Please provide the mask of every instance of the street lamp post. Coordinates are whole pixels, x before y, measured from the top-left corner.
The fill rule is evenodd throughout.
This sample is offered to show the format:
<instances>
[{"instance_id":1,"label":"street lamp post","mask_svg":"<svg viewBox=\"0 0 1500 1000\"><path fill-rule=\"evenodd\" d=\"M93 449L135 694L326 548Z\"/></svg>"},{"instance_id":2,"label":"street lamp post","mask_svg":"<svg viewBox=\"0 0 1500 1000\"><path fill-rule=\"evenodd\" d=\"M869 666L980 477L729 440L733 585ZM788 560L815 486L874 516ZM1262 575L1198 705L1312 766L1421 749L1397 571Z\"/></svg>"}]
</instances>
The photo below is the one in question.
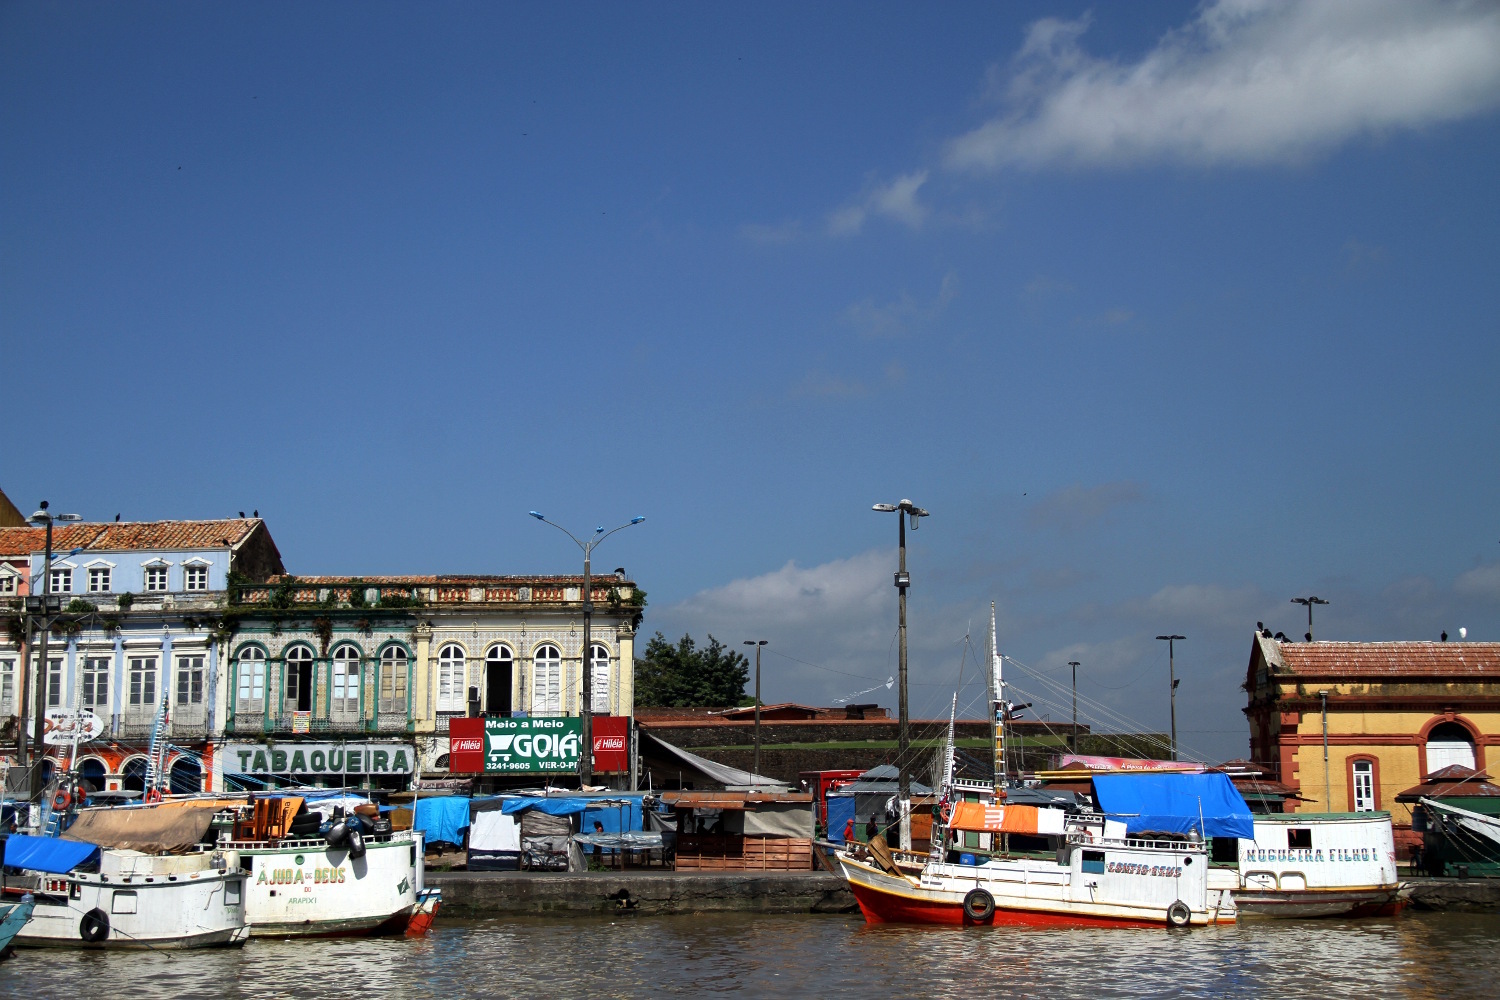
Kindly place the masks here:
<instances>
[{"instance_id":1,"label":"street lamp post","mask_svg":"<svg viewBox=\"0 0 1500 1000\"><path fill-rule=\"evenodd\" d=\"M40 602L28 596L28 612L41 612L41 636L34 703L33 736L32 740L39 762L44 755L45 715L49 653L50 623L48 616L60 608L60 600L56 602L59 607L55 609L51 591L51 574L53 527L55 521L80 521L82 516L75 514L52 514L48 511L49 503L44 500L37 511L28 519L31 525L45 528L44 562L42 579L43 593ZM20 735L20 758L23 764L27 763L27 749L23 725ZM33 781L31 791L33 800L40 794L40 781ZM23 688L31 671L23 668L22 682ZM25 693L23 689L20 704L25 705Z\"/></svg>"},{"instance_id":2,"label":"street lamp post","mask_svg":"<svg viewBox=\"0 0 1500 1000\"><path fill-rule=\"evenodd\" d=\"M1177 748L1175 718L1175 690L1179 682L1175 677L1175 641L1184 640L1186 636L1172 634L1170 635L1158 635L1155 639L1169 642L1170 717L1171 721L1171 756L1174 762L1177 758Z\"/></svg>"},{"instance_id":3,"label":"street lamp post","mask_svg":"<svg viewBox=\"0 0 1500 1000\"><path fill-rule=\"evenodd\" d=\"M581 592L583 616L582 657L582 703L580 707L581 737L578 772L581 787L592 782L593 747L592 730L592 662L591 621L593 610L591 583L591 553L603 540L621 529L643 522L645 517L639 516L607 532L601 525L585 542L537 511L529 511L531 516L560 530L576 543L584 554L583 586Z\"/></svg>"},{"instance_id":4,"label":"street lamp post","mask_svg":"<svg viewBox=\"0 0 1500 1000\"><path fill-rule=\"evenodd\" d=\"M756 659L755 663L754 718L754 760L752 773L758 777L760 773L761 735L761 690L760 685L761 647L767 644L769 640L746 640L743 644L755 647Z\"/></svg>"},{"instance_id":5,"label":"street lamp post","mask_svg":"<svg viewBox=\"0 0 1500 1000\"><path fill-rule=\"evenodd\" d=\"M1072 671L1072 717L1071 752L1076 755L1078 751L1077 744L1077 695L1076 672L1080 661L1069 661L1069 665Z\"/></svg>"},{"instance_id":6,"label":"street lamp post","mask_svg":"<svg viewBox=\"0 0 1500 1000\"><path fill-rule=\"evenodd\" d=\"M898 660L899 678L898 792L901 812L900 829L900 849L911 850L910 828L909 725L908 687L907 602L907 590L910 584L910 577L906 565L906 523L909 516L912 531L917 530L920 517L930 516L928 511L915 505L908 499L902 499L899 504L874 504L871 509L880 512L898 512L899 565L894 581L899 594Z\"/></svg>"},{"instance_id":7,"label":"street lamp post","mask_svg":"<svg viewBox=\"0 0 1500 1000\"><path fill-rule=\"evenodd\" d=\"M1313 642L1313 605L1326 605L1331 602L1315 596L1293 598L1290 602L1306 606L1308 617L1308 627L1306 635L1306 641Z\"/></svg>"}]
</instances>

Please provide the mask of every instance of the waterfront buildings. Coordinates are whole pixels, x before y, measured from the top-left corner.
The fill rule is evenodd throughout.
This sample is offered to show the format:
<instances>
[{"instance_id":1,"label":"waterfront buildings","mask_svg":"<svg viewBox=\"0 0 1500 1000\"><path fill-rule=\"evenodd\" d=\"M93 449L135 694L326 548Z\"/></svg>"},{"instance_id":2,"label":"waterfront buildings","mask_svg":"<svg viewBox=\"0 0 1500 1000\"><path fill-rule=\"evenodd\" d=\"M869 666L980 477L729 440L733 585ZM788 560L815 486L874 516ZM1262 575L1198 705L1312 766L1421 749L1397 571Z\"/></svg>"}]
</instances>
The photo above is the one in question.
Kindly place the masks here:
<instances>
[{"instance_id":1,"label":"waterfront buildings","mask_svg":"<svg viewBox=\"0 0 1500 1000\"><path fill-rule=\"evenodd\" d=\"M1274 779L1294 790L1301 800L1289 799L1288 808L1299 812L1390 810L1401 841L1412 820L1409 804L1396 801L1395 794L1449 765L1484 769L1490 748L1500 743L1500 643L1446 642L1288 642L1257 633L1253 642L1246 683L1252 759Z\"/></svg>"}]
</instances>

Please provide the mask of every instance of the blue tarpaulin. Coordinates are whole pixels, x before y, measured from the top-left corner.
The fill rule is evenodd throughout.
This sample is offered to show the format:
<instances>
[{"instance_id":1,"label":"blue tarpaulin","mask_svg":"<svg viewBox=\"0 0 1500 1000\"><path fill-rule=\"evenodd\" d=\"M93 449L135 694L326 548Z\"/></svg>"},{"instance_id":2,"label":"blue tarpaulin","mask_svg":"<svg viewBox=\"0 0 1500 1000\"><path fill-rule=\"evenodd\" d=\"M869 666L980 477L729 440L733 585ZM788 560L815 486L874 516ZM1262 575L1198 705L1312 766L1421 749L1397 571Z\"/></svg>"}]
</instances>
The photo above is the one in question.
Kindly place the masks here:
<instances>
[{"instance_id":1,"label":"blue tarpaulin","mask_svg":"<svg viewBox=\"0 0 1500 1000\"><path fill-rule=\"evenodd\" d=\"M413 829L423 832L427 843L442 841L460 846L464 844L464 832L470 825L470 799L466 796L442 796L415 800L413 812Z\"/></svg>"},{"instance_id":2,"label":"blue tarpaulin","mask_svg":"<svg viewBox=\"0 0 1500 1000\"><path fill-rule=\"evenodd\" d=\"M77 841L13 834L4 841L4 866L56 874L66 874L79 865L99 857L100 846Z\"/></svg>"},{"instance_id":3,"label":"blue tarpaulin","mask_svg":"<svg viewBox=\"0 0 1500 1000\"><path fill-rule=\"evenodd\" d=\"M1128 833L1148 831L1184 834L1196 829L1204 836L1254 839L1254 825L1249 808L1227 775L1220 773L1189 774L1157 772L1093 776L1093 783L1101 811L1125 821Z\"/></svg>"},{"instance_id":4,"label":"blue tarpaulin","mask_svg":"<svg viewBox=\"0 0 1500 1000\"><path fill-rule=\"evenodd\" d=\"M827 836L830 841L842 843L845 839L845 830L849 822L855 819L855 797L851 795L831 795L826 798L827 814Z\"/></svg>"}]
</instances>

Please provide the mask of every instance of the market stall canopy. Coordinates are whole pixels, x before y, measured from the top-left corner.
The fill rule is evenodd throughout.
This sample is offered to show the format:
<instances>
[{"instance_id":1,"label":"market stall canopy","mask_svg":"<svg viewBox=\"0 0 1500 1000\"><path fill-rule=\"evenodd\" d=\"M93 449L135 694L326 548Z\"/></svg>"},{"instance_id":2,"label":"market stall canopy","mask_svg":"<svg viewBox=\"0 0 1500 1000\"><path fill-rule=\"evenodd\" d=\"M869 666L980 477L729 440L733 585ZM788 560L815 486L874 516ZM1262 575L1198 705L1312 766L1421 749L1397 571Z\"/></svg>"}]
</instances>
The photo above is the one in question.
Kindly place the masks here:
<instances>
[{"instance_id":1,"label":"market stall canopy","mask_svg":"<svg viewBox=\"0 0 1500 1000\"><path fill-rule=\"evenodd\" d=\"M710 781L732 790L756 789L761 790L784 790L790 787L786 783L776 779L756 774L710 760L670 744L658 737L643 731L640 735L642 747L649 749L658 749L661 754L697 772Z\"/></svg>"},{"instance_id":2,"label":"market stall canopy","mask_svg":"<svg viewBox=\"0 0 1500 1000\"><path fill-rule=\"evenodd\" d=\"M3 843L3 865L8 867L55 874L66 874L81 864L98 859L101 848L96 844L45 837L12 834Z\"/></svg>"},{"instance_id":3,"label":"market stall canopy","mask_svg":"<svg viewBox=\"0 0 1500 1000\"><path fill-rule=\"evenodd\" d=\"M1182 834L1197 830L1203 836L1255 839L1254 826L1249 808L1228 775L1220 773L1189 774L1156 772L1131 774L1094 775L1093 784L1101 811L1125 821L1128 834L1147 831Z\"/></svg>"},{"instance_id":4,"label":"market stall canopy","mask_svg":"<svg viewBox=\"0 0 1500 1000\"><path fill-rule=\"evenodd\" d=\"M110 848L137 850L147 854L170 853L185 853L201 842L210 825L218 807L210 804L202 806L184 806L167 809L148 807L129 807L83 810L62 838Z\"/></svg>"}]
</instances>

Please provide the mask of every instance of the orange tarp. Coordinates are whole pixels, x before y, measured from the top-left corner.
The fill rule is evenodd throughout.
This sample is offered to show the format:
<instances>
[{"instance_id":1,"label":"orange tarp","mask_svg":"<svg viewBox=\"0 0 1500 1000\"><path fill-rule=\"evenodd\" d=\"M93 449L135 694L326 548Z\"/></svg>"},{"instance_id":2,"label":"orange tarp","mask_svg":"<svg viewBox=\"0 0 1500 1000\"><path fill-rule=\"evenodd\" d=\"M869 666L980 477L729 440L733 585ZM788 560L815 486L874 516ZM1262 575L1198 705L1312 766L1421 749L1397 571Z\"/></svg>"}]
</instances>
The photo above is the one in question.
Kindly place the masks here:
<instances>
[{"instance_id":1,"label":"orange tarp","mask_svg":"<svg viewBox=\"0 0 1500 1000\"><path fill-rule=\"evenodd\" d=\"M955 805L949 828L959 830L1000 833L1035 834L1039 832L1038 807L1022 805L989 806L973 802L960 802Z\"/></svg>"}]
</instances>

